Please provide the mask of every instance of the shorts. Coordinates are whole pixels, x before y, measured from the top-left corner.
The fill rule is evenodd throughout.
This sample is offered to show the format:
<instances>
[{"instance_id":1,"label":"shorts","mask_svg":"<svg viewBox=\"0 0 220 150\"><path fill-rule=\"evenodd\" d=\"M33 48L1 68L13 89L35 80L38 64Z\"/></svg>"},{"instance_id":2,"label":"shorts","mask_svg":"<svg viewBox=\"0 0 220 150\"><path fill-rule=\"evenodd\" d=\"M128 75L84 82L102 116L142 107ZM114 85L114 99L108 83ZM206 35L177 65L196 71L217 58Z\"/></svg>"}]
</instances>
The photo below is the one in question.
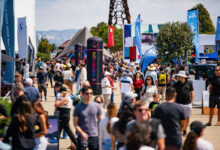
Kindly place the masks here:
<instances>
[{"instance_id":1,"label":"shorts","mask_svg":"<svg viewBox=\"0 0 220 150\"><path fill-rule=\"evenodd\" d=\"M184 109L184 113L186 118L191 117L192 113L192 104L191 103L189 104L182 104L182 105Z\"/></svg>"},{"instance_id":2,"label":"shorts","mask_svg":"<svg viewBox=\"0 0 220 150\"><path fill-rule=\"evenodd\" d=\"M217 106L217 108L220 109L220 97L218 96L210 96L209 99L209 108L215 108L216 104Z\"/></svg>"}]
</instances>

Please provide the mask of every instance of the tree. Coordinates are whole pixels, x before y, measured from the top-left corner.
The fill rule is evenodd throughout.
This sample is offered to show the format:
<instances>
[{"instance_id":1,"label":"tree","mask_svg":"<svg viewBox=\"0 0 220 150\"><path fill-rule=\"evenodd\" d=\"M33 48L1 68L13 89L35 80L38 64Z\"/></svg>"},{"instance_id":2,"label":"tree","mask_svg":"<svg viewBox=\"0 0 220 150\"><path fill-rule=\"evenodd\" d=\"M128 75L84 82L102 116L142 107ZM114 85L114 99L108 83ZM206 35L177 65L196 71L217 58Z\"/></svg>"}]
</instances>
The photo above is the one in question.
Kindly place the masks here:
<instances>
[{"instance_id":1,"label":"tree","mask_svg":"<svg viewBox=\"0 0 220 150\"><path fill-rule=\"evenodd\" d=\"M101 23L98 23L96 27L92 27L90 31L91 32L93 36L97 36L103 39L103 42L107 44L108 42L108 24L104 22L99 22ZM117 51L121 51L123 47L123 30L121 29L119 29L114 26L114 35L115 47L111 47L110 50L114 52Z\"/></svg>"},{"instance_id":2,"label":"tree","mask_svg":"<svg viewBox=\"0 0 220 150\"><path fill-rule=\"evenodd\" d=\"M175 23L167 23L162 26L159 32L155 41L156 47L158 51L158 54L159 58L166 62L171 60L174 58L179 58L185 59L187 50L190 57L193 50L193 41L192 43L193 38L193 34L187 24L188 23L173 22Z\"/></svg>"},{"instance_id":3,"label":"tree","mask_svg":"<svg viewBox=\"0 0 220 150\"><path fill-rule=\"evenodd\" d=\"M215 28L210 17L209 13L205 7L201 4L198 4L191 9L198 9L199 23L199 33L202 34L214 34L215 32Z\"/></svg>"},{"instance_id":4,"label":"tree","mask_svg":"<svg viewBox=\"0 0 220 150\"><path fill-rule=\"evenodd\" d=\"M54 42L51 46L51 52L55 51L57 48L56 44Z\"/></svg>"},{"instance_id":5,"label":"tree","mask_svg":"<svg viewBox=\"0 0 220 150\"><path fill-rule=\"evenodd\" d=\"M42 37L39 43L38 48L38 52L49 54L51 51L51 47L52 47L47 38L44 38Z\"/></svg>"}]
</instances>

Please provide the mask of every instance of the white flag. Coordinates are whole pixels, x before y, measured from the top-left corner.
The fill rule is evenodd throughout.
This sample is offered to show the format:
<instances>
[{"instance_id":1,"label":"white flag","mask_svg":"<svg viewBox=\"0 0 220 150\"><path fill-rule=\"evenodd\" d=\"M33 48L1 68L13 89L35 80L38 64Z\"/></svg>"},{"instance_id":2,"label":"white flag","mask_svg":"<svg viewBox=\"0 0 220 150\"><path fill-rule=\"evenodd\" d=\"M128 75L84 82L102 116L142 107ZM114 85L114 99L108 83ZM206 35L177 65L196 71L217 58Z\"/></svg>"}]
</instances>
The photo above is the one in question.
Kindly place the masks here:
<instances>
[{"instance_id":1,"label":"white flag","mask_svg":"<svg viewBox=\"0 0 220 150\"><path fill-rule=\"evenodd\" d=\"M19 33L17 33L18 39L18 54L20 58L26 58L27 56L27 36L26 21L26 17L21 17L23 18L18 18L18 28L17 32Z\"/></svg>"}]
</instances>

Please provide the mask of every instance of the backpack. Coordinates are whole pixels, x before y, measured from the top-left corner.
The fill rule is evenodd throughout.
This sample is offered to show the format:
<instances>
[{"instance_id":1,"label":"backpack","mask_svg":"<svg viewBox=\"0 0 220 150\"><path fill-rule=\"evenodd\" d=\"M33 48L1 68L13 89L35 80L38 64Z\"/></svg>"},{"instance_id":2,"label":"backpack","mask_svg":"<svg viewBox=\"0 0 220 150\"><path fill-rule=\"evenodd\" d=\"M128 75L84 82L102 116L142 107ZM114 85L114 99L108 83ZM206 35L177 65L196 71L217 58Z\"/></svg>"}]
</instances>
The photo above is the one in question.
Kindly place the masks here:
<instances>
[{"instance_id":1,"label":"backpack","mask_svg":"<svg viewBox=\"0 0 220 150\"><path fill-rule=\"evenodd\" d=\"M167 81L167 77L166 73L159 73L158 76L158 84L161 85L166 85Z\"/></svg>"}]
</instances>

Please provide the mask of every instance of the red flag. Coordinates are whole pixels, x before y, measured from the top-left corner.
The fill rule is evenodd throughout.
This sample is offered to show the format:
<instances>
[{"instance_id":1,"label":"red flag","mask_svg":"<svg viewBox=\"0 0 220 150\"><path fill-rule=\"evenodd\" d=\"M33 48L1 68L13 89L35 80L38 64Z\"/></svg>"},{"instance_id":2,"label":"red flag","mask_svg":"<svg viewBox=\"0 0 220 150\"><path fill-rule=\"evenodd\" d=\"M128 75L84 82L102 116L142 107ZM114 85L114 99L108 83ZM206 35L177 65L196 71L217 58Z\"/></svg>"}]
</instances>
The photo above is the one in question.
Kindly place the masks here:
<instances>
[{"instance_id":1,"label":"red flag","mask_svg":"<svg viewBox=\"0 0 220 150\"><path fill-rule=\"evenodd\" d=\"M114 47L114 28L111 24L109 27L108 41L108 43L107 47L109 48L110 47Z\"/></svg>"}]
</instances>

